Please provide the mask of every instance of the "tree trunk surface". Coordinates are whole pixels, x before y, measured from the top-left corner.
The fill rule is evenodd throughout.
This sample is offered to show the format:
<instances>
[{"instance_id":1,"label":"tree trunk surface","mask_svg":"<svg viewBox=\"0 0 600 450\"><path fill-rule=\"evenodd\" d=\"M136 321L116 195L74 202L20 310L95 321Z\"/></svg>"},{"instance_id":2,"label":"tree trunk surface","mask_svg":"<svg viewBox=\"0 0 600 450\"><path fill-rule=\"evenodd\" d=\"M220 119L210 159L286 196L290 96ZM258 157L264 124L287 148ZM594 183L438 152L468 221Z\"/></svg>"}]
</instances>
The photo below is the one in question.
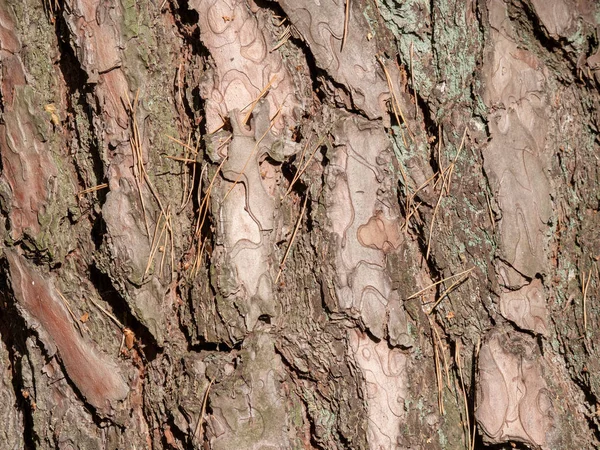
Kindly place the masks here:
<instances>
[{"instance_id":1,"label":"tree trunk surface","mask_svg":"<svg viewBox=\"0 0 600 450\"><path fill-rule=\"evenodd\" d=\"M599 167L600 7L594 0L22 0L0 0L0 374L0 449L360 449L591 448L600 446L600 303L600 178Z\"/></svg>"}]
</instances>

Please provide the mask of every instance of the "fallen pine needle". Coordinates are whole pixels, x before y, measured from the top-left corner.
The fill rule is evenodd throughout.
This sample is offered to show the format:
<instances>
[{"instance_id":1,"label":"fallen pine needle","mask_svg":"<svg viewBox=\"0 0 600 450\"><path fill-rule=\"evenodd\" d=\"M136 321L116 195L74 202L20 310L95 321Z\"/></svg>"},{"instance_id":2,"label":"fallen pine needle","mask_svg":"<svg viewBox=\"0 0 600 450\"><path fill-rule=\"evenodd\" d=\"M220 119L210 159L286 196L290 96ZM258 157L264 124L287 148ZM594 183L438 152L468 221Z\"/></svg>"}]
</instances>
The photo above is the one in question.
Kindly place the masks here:
<instances>
[{"instance_id":1,"label":"fallen pine needle","mask_svg":"<svg viewBox=\"0 0 600 450\"><path fill-rule=\"evenodd\" d=\"M470 421L468 407L467 397L464 382L462 370L462 366L460 360L460 343L458 340L456 343L456 353L455 357L459 373L460 383L463 396L465 412L465 418L467 442L468 443L467 448L471 450L471 436Z\"/></svg>"},{"instance_id":2,"label":"fallen pine needle","mask_svg":"<svg viewBox=\"0 0 600 450\"><path fill-rule=\"evenodd\" d=\"M290 242L287 248L286 252L282 261L276 278L275 283L277 283L283 270L286 261L291 249L293 243L302 221L305 211L307 205L308 195L306 195L304 201L302 209L298 219L293 233L291 237Z\"/></svg>"},{"instance_id":3,"label":"fallen pine needle","mask_svg":"<svg viewBox=\"0 0 600 450\"><path fill-rule=\"evenodd\" d=\"M415 119L417 119L418 115L418 106L417 99L415 82L414 78L413 59L413 42L411 39L410 50L410 65L411 77L411 81L413 92L413 99L415 106Z\"/></svg>"},{"instance_id":4,"label":"fallen pine needle","mask_svg":"<svg viewBox=\"0 0 600 450\"><path fill-rule=\"evenodd\" d=\"M436 302L431 309L428 314L431 314L443 299L455 288L468 278L468 277L472 270L474 270L474 267L464 272L464 274L457 280L447 289L443 292L439 299Z\"/></svg>"},{"instance_id":5,"label":"fallen pine needle","mask_svg":"<svg viewBox=\"0 0 600 450\"><path fill-rule=\"evenodd\" d=\"M402 130L401 124L404 123L410 137L414 142L414 137L412 133L404 116L397 97L395 91L392 79L388 70L382 58L379 55L377 58L382 67L384 71L392 99L392 108L397 122L400 129L405 147L407 147L407 143ZM402 123L400 120L401 117Z\"/></svg>"},{"instance_id":6,"label":"fallen pine needle","mask_svg":"<svg viewBox=\"0 0 600 450\"><path fill-rule=\"evenodd\" d=\"M270 53L276 50L282 46L288 41L292 34L290 25L287 25L284 31L277 40L277 42L275 46L269 50Z\"/></svg>"},{"instance_id":7,"label":"fallen pine needle","mask_svg":"<svg viewBox=\"0 0 600 450\"><path fill-rule=\"evenodd\" d=\"M193 439L195 439L199 432L201 428L206 409L207 402L210 389L214 381L215 380L211 379L207 388L204 394L203 400L200 417L199 418L193 435Z\"/></svg>"},{"instance_id":8,"label":"fallen pine needle","mask_svg":"<svg viewBox=\"0 0 600 450\"><path fill-rule=\"evenodd\" d=\"M584 331L587 331L587 295L588 289L592 274L592 270L590 270L586 280L586 276L585 271L582 272L581 279L582 290L583 300L583 315Z\"/></svg>"},{"instance_id":9,"label":"fallen pine needle","mask_svg":"<svg viewBox=\"0 0 600 450\"><path fill-rule=\"evenodd\" d=\"M346 0L345 5L345 10L344 25L342 41L340 50L340 54L343 50L347 39L349 20L350 10L350 4L351 0Z\"/></svg>"},{"instance_id":10,"label":"fallen pine needle","mask_svg":"<svg viewBox=\"0 0 600 450\"><path fill-rule=\"evenodd\" d=\"M443 378L441 370L441 364L439 354L438 345L435 339L435 336L431 336L433 337L433 341L434 357L436 378L438 390L438 408L440 415L444 415L445 413L443 399Z\"/></svg>"},{"instance_id":11,"label":"fallen pine needle","mask_svg":"<svg viewBox=\"0 0 600 450\"><path fill-rule=\"evenodd\" d=\"M164 157L168 159L169 159L181 162L190 163L196 163L196 160L183 157L179 157L170 155L161 155Z\"/></svg>"},{"instance_id":12,"label":"fallen pine needle","mask_svg":"<svg viewBox=\"0 0 600 450\"><path fill-rule=\"evenodd\" d=\"M102 184L92 187L86 189L79 192L78 195L80 197L86 194L100 190L108 187L108 184L106 183L102 183Z\"/></svg>"},{"instance_id":13,"label":"fallen pine needle","mask_svg":"<svg viewBox=\"0 0 600 450\"><path fill-rule=\"evenodd\" d=\"M406 300L409 300L418 296L424 292L438 285L439 284L449 280L460 276L464 274L469 273L475 268L473 266L473 268L465 270L457 274L452 275L447 277L432 284L424 288L408 297Z\"/></svg>"},{"instance_id":14,"label":"fallen pine needle","mask_svg":"<svg viewBox=\"0 0 600 450\"><path fill-rule=\"evenodd\" d=\"M78 319L77 318L74 314L67 299L64 296L59 290L55 290L59 295L63 301L71 317L79 331L82 336L83 336L83 330Z\"/></svg>"},{"instance_id":15,"label":"fallen pine needle","mask_svg":"<svg viewBox=\"0 0 600 450\"><path fill-rule=\"evenodd\" d=\"M168 138L186 148L191 151L195 154L197 154L197 149L191 146L176 138L169 135L164 135Z\"/></svg>"},{"instance_id":16,"label":"fallen pine needle","mask_svg":"<svg viewBox=\"0 0 600 450\"><path fill-rule=\"evenodd\" d=\"M297 181L308 167L309 163L310 163L323 142L325 140L323 136L316 145L314 150L308 159L296 173L293 178L284 196L284 198L290 193L294 186ZM302 158L304 154L303 151Z\"/></svg>"},{"instance_id":17,"label":"fallen pine needle","mask_svg":"<svg viewBox=\"0 0 600 450\"><path fill-rule=\"evenodd\" d=\"M270 79L268 83L259 94L257 98L244 108L243 109L247 108L249 105L250 109L246 114L242 122L244 126L248 121L256 105L260 100L262 98L266 95L271 86L276 79L276 77L274 77Z\"/></svg>"},{"instance_id":18,"label":"fallen pine needle","mask_svg":"<svg viewBox=\"0 0 600 450\"><path fill-rule=\"evenodd\" d=\"M202 228L206 214L208 210L208 200L211 194L212 188L216 179L228 157L225 157L219 165L208 186L207 191L200 206L198 210L198 217L202 216L202 220L197 222L196 230L195 235L198 236Z\"/></svg>"},{"instance_id":19,"label":"fallen pine needle","mask_svg":"<svg viewBox=\"0 0 600 450\"><path fill-rule=\"evenodd\" d=\"M442 185L438 199L435 206L430 226L428 243L427 244L426 259L428 259L430 254L431 242L435 220L440 204L445 192L448 196L450 187L451 179L455 165L464 145L467 130L466 126L465 128L461 142L461 143L453 162L443 170L440 169ZM441 169L441 156L438 156L440 167ZM441 139L440 141L440 148L441 146Z\"/></svg>"},{"instance_id":20,"label":"fallen pine needle","mask_svg":"<svg viewBox=\"0 0 600 450\"><path fill-rule=\"evenodd\" d=\"M125 328L123 324L112 314L96 302L90 297L88 299L102 312L114 322L121 331Z\"/></svg>"}]
</instances>

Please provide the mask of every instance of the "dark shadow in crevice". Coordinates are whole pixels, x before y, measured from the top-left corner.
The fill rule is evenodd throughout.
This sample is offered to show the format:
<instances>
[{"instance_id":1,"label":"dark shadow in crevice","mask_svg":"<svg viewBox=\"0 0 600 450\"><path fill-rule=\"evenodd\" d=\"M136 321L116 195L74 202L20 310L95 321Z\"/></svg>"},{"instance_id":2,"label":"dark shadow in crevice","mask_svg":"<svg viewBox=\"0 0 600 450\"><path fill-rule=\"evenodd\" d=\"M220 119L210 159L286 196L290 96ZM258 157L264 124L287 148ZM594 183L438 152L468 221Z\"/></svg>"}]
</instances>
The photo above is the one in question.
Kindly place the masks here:
<instances>
[{"instance_id":1,"label":"dark shadow in crevice","mask_svg":"<svg viewBox=\"0 0 600 450\"><path fill-rule=\"evenodd\" d=\"M468 408L470 416L469 420L471 425L471 431L476 425L476 420L475 416L477 388L476 382L477 378L477 370L479 362L479 348L475 347L472 349L471 356L472 360L470 376L471 381L469 391L467 397L469 400L469 406ZM481 448L482 440L478 433L474 433L475 445L476 446L472 447L476 449Z\"/></svg>"},{"instance_id":2,"label":"dark shadow in crevice","mask_svg":"<svg viewBox=\"0 0 600 450\"><path fill-rule=\"evenodd\" d=\"M599 403L599 399L593 392L589 373L582 371L580 376L574 375L572 373L574 369L572 361L569 361L567 355L573 354L573 350L567 347L561 338L560 340L562 349L559 353L562 355L565 367L569 369L571 379L576 386L580 389L584 397L590 411L594 411ZM600 440L600 428L597 421L597 418L588 413L584 415L587 421L588 427L598 442Z\"/></svg>"},{"instance_id":3,"label":"dark shadow in crevice","mask_svg":"<svg viewBox=\"0 0 600 450\"><path fill-rule=\"evenodd\" d=\"M117 290L115 289L109 276L92 264L89 267L89 279L104 302L111 306L112 312L122 325L133 331L136 341L140 343L140 352L147 362L151 362L155 360L158 354L162 352L162 347L159 346L156 340L147 327L142 324L133 314L129 305Z\"/></svg>"},{"instance_id":4,"label":"dark shadow in crevice","mask_svg":"<svg viewBox=\"0 0 600 450\"><path fill-rule=\"evenodd\" d=\"M95 250L98 251L100 250L102 245L104 236L107 231L106 224L103 219L101 214L94 217L92 224L92 227L90 235L91 239L94 244Z\"/></svg>"},{"instance_id":5,"label":"dark shadow in crevice","mask_svg":"<svg viewBox=\"0 0 600 450\"><path fill-rule=\"evenodd\" d=\"M280 350L276 342L274 349L277 355L279 355L281 361L286 368L289 375L292 379L296 378L310 382L312 386L311 387L306 383L292 383L296 386L302 386L301 390L312 391L313 395L318 393L317 385L320 381L316 378L310 376L311 372L301 372L297 370ZM324 450L326 447L316 440L317 433L315 419L318 417L313 417L305 396L300 393L296 393L304 408L305 416L309 422L310 432L310 441L312 448ZM339 440L343 444L341 448L353 448L357 441L351 442L344 436L340 434L337 428L334 427L335 435ZM334 409L339 405L329 402ZM331 380L336 379L332 377Z\"/></svg>"},{"instance_id":6,"label":"dark shadow in crevice","mask_svg":"<svg viewBox=\"0 0 600 450\"><path fill-rule=\"evenodd\" d=\"M312 84L312 91L316 94L318 99L322 102L326 101L325 94L321 88L321 83L319 80L319 76L332 81L326 71L319 68L308 44L300 37L295 36L292 34L288 40L291 43L302 52L307 63ZM276 2L268 0L255 0L256 5L262 9L271 11L275 17L280 17L282 21L287 17L287 23L291 24L292 22L287 15L283 8ZM339 86L339 87L345 91L345 86Z\"/></svg>"},{"instance_id":7,"label":"dark shadow in crevice","mask_svg":"<svg viewBox=\"0 0 600 450\"><path fill-rule=\"evenodd\" d=\"M292 34L288 40L303 53L306 62L308 66L310 78L312 83L312 91L317 97L321 103L328 103L335 102L335 96L333 91L329 97L326 92L330 88L326 85L329 83L333 88L345 93L352 102L353 106L349 108L341 101L335 106L343 109L353 114L359 115L363 117L367 117L364 112L354 107L354 104L353 97L347 86L337 81L325 70L318 67L317 63L308 43L304 41L301 37L297 37ZM255 0L255 2L260 8L270 10L276 17L287 18L287 15L284 10L277 2L266 0ZM292 23L292 21L288 19L288 23Z\"/></svg>"},{"instance_id":8,"label":"dark shadow in crevice","mask_svg":"<svg viewBox=\"0 0 600 450\"><path fill-rule=\"evenodd\" d=\"M162 448L166 449L173 448L183 448L184 443L188 445L184 448L195 448L192 441L192 436L188 433L181 430L179 428L176 424L172 414L169 414L166 424L169 428L168 428L171 433L173 438L178 441L177 445L172 445L174 444L167 439L164 430L161 434L161 438Z\"/></svg>"},{"instance_id":9,"label":"dark shadow in crevice","mask_svg":"<svg viewBox=\"0 0 600 450\"><path fill-rule=\"evenodd\" d=\"M5 408L15 408L19 410L22 417L24 448L28 450L36 449L40 439L34 428L33 411L31 402L23 396L26 388L23 376L23 366L25 357L28 353L26 342L29 328L17 310L9 283L9 274L6 261L4 258L0 263L0 337L8 353L10 364L10 376L16 401L16 405L4 405ZM35 393L29 393L30 398L35 401L36 397Z\"/></svg>"},{"instance_id":10,"label":"dark shadow in crevice","mask_svg":"<svg viewBox=\"0 0 600 450\"><path fill-rule=\"evenodd\" d=\"M221 352L228 353L234 351L238 351L242 350L243 340L238 341L234 345L230 345L224 342L209 342L203 340L203 342L188 345L188 351L192 351L197 353L204 352Z\"/></svg>"},{"instance_id":11,"label":"dark shadow in crevice","mask_svg":"<svg viewBox=\"0 0 600 450\"><path fill-rule=\"evenodd\" d=\"M559 81L566 85L574 83L584 83L588 89L594 89L594 79L586 76L580 79L578 64L576 58L580 55L575 55L567 50L572 46L566 37L562 37L554 38L548 34L543 23L528 1L519 0L512 2L507 2L508 12L509 18L517 23L515 27L521 33L515 33L517 37L523 45L535 54L536 53L524 35L529 34L541 47L544 53L536 55L542 58L548 66L554 68L553 72Z\"/></svg>"},{"instance_id":12,"label":"dark shadow in crevice","mask_svg":"<svg viewBox=\"0 0 600 450\"><path fill-rule=\"evenodd\" d=\"M190 8L188 0L169 1L169 7L177 28L184 44L189 48L191 54L196 61L205 62L210 58L210 53L203 43L201 37L198 12ZM186 86L180 86L178 80L174 80L173 86L176 92L181 89L180 93L185 113L192 124L199 129L208 132L206 125L205 101L202 97L198 86L187 86L191 88L191 100L186 93Z\"/></svg>"},{"instance_id":13,"label":"dark shadow in crevice","mask_svg":"<svg viewBox=\"0 0 600 450\"><path fill-rule=\"evenodd\" d=\"M281 165L281 171L283 176L287 181L290 186L294 178L299 171L304 170L304 166L315 150L314 147L308 149L302 161L299 158L300 154L295 154L288 160L284 161ZM299 177L294 183L291 191L297 194L301 199L307 193L309 186L300 179ZM326 166L329 161L326 157L327 147L322 143L316 151L320 153L321 157L321 164L323 168ZM316 160L312 156L312 160L309 164Z\"/></svg>"},{"instance_id":14,"label":"dark shadow in crevice","mask_svg":"<svg viewBox=\"0 0 600 450\"><path fill-rule=\"evenodd\" d=\"M200 36L199 15L197 11L190 8L188 0L178 0L169 2L170 11L174 18L177 27L180 33L185 40L187 45L191 48L193 55L200 57L205 57L209 55L209 52L203 44Z\"/></svg>"},{"instance_id":15,"label":"dark shadow in crevice","mask_svg":"<svg viewBox=\"0 0 600 450\"><path fill-rule=\"evenodd\" d=\"M199 328L196 318L196 312L194 304L194 290L191 285L185 286L185 293L180 284L176 288L176 296L181 299L186 301L187 310L189 314L191 325L190 326L185 323L183 307L178 308L177 317L178 315L178 325L180 330L184 336L188 345L199 338L198 334ZM194 331L190 332L191 327Z\"/></svg>"},{"instance_id":16,"label":"dark shadow in crevice","mask_svg":"<svg viewBox=\"0 0 600 450\"><path fill-rule=\"evenodd\" d=\"M436 143L434 145L430 145L429 159L428 161L434 174L438 173L440 168L437 159L436 147L440 145L439 139L443 139L443 135L440 136L439 129L439 125L433 116L433 112L428 102L425 101L421 96L417 94L417 103L420 114L423 118L423 122L427 136L431 141ZM431 140L435 137L435 141Z\"/></svg>"},{"instance_id":17,"label":"dark shadow in crevice","mask_svg":"<svg viewBox=\"0 0 600 450\"><path fill-rule=\"evenodd\" d=\"M2 90L0 88L0 116L3 116L5 112L5 108L4 97ZM2 166L0 161L0 175L2 172ZM2 124L5 122L2 120L0 120L0 124Z\"/></svg>"},{"instance_id":18,"label":"dark shadow in crevice","mask_svg":"<svg viewBox=\"0 0 600 450\"><path fill-rule=\"evenodd\" d=\"M474 448L477 450L479 449L492 450L530 450L531 447L528 446L523 443L515 441L507 441L506 443L498 444L485 444L478 433L476 436L476 444Z\"/></svg>"},{"instance_id":19,"label":"dark shadow in crevice","mask_svg":"<svg viewBox=\"0 0 600 450\"><path fill-rule=\"evenodd\" d=\"M27 325L17 308L12 289L9 284L9 274L5 259L0 264L0 271L3 275L0 279L0 318L0 336L8 352L11 365L11 377L16 400L16 407L21 411L23 419L23 437L26 450L38 448L39 438L35 431L33 418L34 408L33 404L37 398L37 392L35 392L35 382L33 388L34 392L29 391L23 378L23 367L24 361L29 353L26 344L27 339L31 337L41 344L39 348L47 362L53 359L60 365L62 376L49 383L64 381L86 408L95 424L99 427L106 427L107 420L112 423L110 417L100 417L95 408L85 401L85 397L69 377L66 369L59 356L49 356L35 329ZM27 368L34 378L38 371L34 366ZM27 390L27 397L24 395Z\"/></svg>"},{"instance_id":20,"label":"dark shadow in crevice","mask_svg":"<svg viewBox=\"0 0 600 450\"><path fill-rule=\"evenodd\" d=\"M186 339L188 352L229 352L233 350L241 350L241 341L232 346L224 341L207 341L204 336L200 334L200 329L196 317L200 310L194 304L194 298L198 299L198 291L194 291L193 289L189 289L186 296L189 313L192 322L191 326L194 327L194 332L191 334L189 327L183 322L180 311L179 316L179 327ZM208 283L211 287L211 295L201 301L214 302L217 294L212 285L212 283ZM180 291L179 291L180 298L184 298ZM209 281L206 278L204 282Z\"/></svg>"},{"instance_id":21,"label":"dark shadow in crevice","mask_svg":"<svg viewBox=\"0 0 600 450\"><path fill-rule=\"evenodd\" d=\"M585 398L586 403L592 408L598 405L598 400L597 396L592 393L592 389L589 383L585 383L582 381L576 379L572 379L575 383L581 390ZM600 429L597 422L595 418L585 415L588 423L589 428L595 437L597 441L600 441Z\"/></svg>"},{"instance_id":22,"label":"dark shadow in crevice","mask_svg":"<svg viewBox=\"0 0 600 450\"><path fill-rule=\"evenodd\" d=\"M71 45L71 35L63 14L57 14L55 20L55 30L58 43L59 57L57 64L62 74L67 92L66 98L67 116L73 118L67 125L72 127L71 131L75 134L78 144L78 148L85 149L87 146L95 179L99 184L105 180L104 165L101 156L101 150L94 126L94 106L87 102L94 97L94 85L88 83L88 76L82 67ZM84 187L89 187L82 174L86 169L79 161L77 157L73 157L79 184ZM78 114L74 99L85 116L87 123L87 129L81 130L74 119ZM105 203L107 190L101 189L94 194L98 200L100 207ZM87 135L88 137L82 136L82 131Z\"/></svg>"}]
</instances>

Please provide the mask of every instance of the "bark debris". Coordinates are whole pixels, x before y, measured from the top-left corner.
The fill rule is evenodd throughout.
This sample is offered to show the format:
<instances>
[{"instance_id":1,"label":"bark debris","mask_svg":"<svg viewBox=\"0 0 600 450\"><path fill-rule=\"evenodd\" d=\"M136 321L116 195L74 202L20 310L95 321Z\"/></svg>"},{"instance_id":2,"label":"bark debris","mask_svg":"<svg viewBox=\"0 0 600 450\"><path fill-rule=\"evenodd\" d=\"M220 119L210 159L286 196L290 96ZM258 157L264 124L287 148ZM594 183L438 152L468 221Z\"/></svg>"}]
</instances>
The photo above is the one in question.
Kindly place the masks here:
<instances>
[{"instance_id":1,"label":"bark debris","mask_svg":"<svg viewBox=\"0 0 600 450\"><path fill-rule=\"evenodd\" d=\"M597 407L600 385L596 336L598 328L600 174L598 164L600 53L598 4L586 0L344 1L167 0L163 2L68 0L0 2L0 348L1 448L409 449L537 448L594 447L600 443Z\"/></svg>"}]
</instances>

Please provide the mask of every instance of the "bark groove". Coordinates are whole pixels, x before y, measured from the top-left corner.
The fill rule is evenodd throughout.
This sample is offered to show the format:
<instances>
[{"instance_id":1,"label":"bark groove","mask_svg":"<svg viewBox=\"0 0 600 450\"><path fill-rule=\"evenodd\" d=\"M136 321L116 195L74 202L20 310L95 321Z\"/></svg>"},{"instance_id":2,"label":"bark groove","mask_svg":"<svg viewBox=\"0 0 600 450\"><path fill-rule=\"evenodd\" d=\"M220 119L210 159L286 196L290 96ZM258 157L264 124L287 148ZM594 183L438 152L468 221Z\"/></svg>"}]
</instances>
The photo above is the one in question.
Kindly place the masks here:
<instances>
[{"instance_id":1,"label":"bark groove","mask_svg":"<svg viewBox=\"0 0 600 450\"><path fill-rule=\"evenodd\" d=\"M167 0L159 2L124 0L0 0L0 398L6 406L0 416L0 448L119 449L127 448L282 449L358 449L591 448L600 445L598 412L600 360L597 347L600 241L599 104L600 73L599 6L591 0L344 0Z\"/></svg>"}]
</instances>

